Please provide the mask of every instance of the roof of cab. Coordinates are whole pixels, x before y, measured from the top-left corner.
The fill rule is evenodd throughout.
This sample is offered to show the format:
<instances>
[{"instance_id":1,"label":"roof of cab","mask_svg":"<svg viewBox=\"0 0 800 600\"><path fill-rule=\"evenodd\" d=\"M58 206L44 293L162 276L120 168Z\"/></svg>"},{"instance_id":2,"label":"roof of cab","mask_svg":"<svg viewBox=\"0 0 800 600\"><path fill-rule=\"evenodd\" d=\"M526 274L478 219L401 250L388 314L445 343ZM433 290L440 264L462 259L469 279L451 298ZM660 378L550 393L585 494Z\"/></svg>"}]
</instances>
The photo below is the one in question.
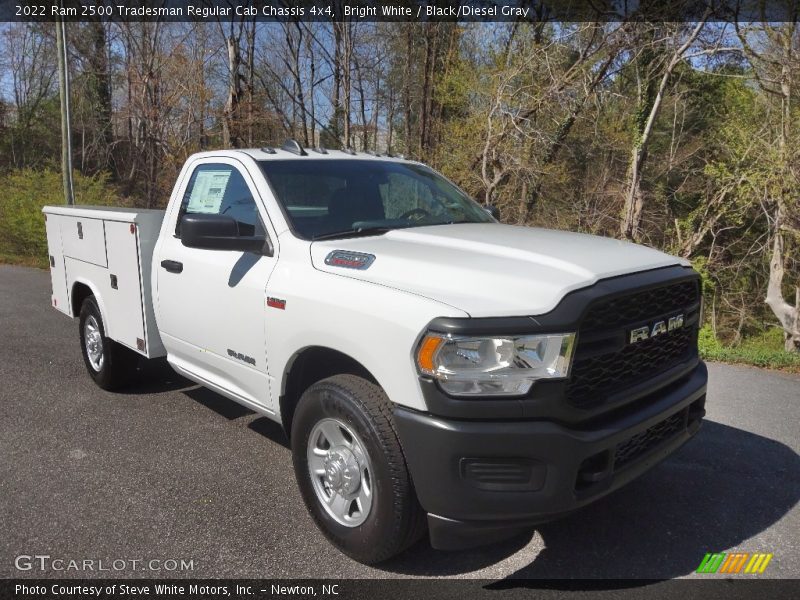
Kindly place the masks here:
<instances>
[{"instance_id":1,"label":"roof of cab","mask_svg":"<svg viewBox=\"0 0 800 600\"><path fill-rule=\"evenodd\" d=\"M375 154L364 152L311 148L304 148L305 155L301 155L281 148L242 149L238 151L248 154L256 160L296 159L300 160L313 158L314 159L347 159L370 160L386 160L400 162L411 162L400 156L392 156L385 154Z\"/></svg>"},{"instance_id":2,"label":"roof of cab","mask_svg":"<svg viewBox=\"0 0 800 600\"><path fill-rule=\"evenodd\" d=\"M244 153L256 160L280 160L291 159L302 160L311 158L321 159L375 160L401 162L417 162L405 159L402 155L393 155L386 153L364 152L357 152L353 150L337 150L321 148L304 148L294 140L287 140L282 147L270 147L243 149L235 149L208 151L195 154L200 157L223 156L234 156L240 153Z\"/></svg>"}]
</instances>

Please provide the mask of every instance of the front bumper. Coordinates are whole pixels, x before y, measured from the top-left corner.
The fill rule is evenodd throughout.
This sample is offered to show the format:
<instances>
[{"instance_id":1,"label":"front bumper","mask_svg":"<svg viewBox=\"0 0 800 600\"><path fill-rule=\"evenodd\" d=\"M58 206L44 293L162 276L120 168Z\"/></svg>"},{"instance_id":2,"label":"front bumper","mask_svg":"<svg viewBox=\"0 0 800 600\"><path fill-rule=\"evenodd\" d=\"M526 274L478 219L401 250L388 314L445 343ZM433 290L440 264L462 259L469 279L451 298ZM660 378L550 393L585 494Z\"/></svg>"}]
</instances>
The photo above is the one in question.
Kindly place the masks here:
<instances>
[{"instance_id":1,"label":"front bumper","mask_svg":"<svg viewBox=\"0 0 800 600\"><path fill-rule=\"evenodd\" d=\"M688 374L599 422L568 426L553 421L531 420L455 420L395 407L395 422L420 503L428 513L432 546L442 549L460 548L496 541L532 525L554 519L598 499L642 474L681 446L697 432L704 413L707 370L702 362Z\"/></svg>"}]
</instances>

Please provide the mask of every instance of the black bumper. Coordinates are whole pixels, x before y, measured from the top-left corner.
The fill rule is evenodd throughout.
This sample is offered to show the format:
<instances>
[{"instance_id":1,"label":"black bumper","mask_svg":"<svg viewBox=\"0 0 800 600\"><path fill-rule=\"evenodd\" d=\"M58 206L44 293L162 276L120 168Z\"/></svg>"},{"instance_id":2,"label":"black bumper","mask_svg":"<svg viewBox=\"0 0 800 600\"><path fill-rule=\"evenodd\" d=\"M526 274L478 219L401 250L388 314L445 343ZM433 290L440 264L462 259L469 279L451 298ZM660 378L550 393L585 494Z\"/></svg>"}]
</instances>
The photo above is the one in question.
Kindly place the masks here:
<instances>
[{"instance_id":1,"label":"black bumper","mask_svg":"<svg viewBox=\"0 0 800 600\"><path fill-rule=\"evenodd\" d=\"M611 492L643 473L681 446L697 432L704 413L707 372L704 363L700 363L690 373L607 418L591 424L567 425L541 420L462 420L443 418L398 407L395 411L395 420L420 503L429 514L431 544L440 549L458 548L490 542L510 535L521 529L562 516Z\"/></svg>"}]
</instances>

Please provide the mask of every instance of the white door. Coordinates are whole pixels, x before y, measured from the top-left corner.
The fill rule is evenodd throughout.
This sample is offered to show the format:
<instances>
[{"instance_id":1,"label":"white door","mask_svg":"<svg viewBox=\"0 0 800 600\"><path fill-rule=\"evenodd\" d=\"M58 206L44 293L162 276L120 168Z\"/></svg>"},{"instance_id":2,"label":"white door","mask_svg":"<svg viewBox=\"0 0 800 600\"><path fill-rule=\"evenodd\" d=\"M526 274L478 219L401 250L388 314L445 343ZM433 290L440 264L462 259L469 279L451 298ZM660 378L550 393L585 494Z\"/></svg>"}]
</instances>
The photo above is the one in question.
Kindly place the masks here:
<instances>
[{"instance_id":1,"label":"white door","mask_svg":"<svg viewBox=\"0 0 800 600\"><path fill-rule=\"evenodd\" d=\"M265 338L266 285L276 262L276 257L249 252L188 248L180 240L180 219L185 214L223 214L231 216L238 222L240 235L270 235L271 228L265 229L269 221L252 179L240 163L232 159L217 158L203 160L194 167L184 191L179 212L173 209L168 217L172 235L162 234L153 266L158 272L157 304L159 329L171 363L202 381L226 392L229 396L271 409L267 373Z\"/></svg>"}]
</instances>

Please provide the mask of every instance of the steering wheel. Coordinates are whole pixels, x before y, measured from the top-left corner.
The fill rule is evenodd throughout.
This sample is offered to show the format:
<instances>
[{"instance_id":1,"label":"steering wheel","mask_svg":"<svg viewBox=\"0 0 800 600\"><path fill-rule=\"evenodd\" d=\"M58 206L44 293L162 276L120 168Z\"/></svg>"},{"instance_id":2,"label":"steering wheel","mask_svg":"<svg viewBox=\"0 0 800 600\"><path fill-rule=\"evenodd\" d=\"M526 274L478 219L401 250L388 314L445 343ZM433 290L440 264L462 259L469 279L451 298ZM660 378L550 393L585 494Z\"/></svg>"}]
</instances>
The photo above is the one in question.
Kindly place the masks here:
<instances>
[{"instance_id":1,"label":"steering wheel","mask_svg":"<svg viewBox=\"0 0 800 600\"><path fill-rule=\"evenodd\" d=\"M401 219L406 219L418 221L423 219L427 217L431 217L433 215L428 211L419 207L408 210L398 217ZM415 215L418 218L412 219Z\"/></svg>"}]
</instances>

